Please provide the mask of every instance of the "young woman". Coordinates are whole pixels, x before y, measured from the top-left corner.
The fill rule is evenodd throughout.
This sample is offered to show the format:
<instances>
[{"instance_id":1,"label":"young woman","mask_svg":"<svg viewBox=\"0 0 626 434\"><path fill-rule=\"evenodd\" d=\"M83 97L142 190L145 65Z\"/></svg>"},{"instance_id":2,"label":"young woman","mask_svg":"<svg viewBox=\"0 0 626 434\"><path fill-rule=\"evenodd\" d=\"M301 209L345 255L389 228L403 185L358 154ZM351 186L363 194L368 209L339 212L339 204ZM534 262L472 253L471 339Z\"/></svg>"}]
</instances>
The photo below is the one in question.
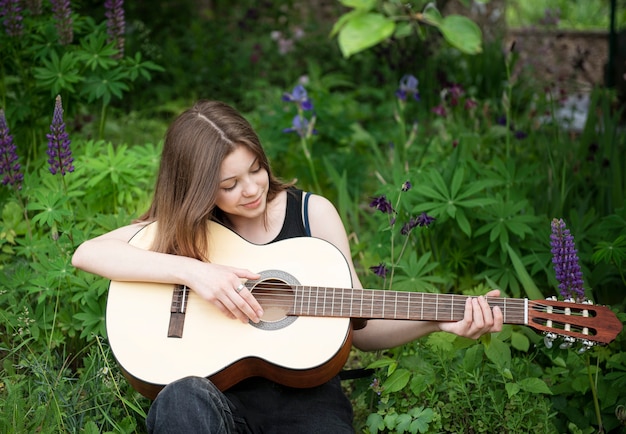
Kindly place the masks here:
<instances>
[{"instance_id":1,"label":"young woman","mask_svg":"<svg viewBox=\"0 0 626 434\"><path fill-rule=\"evenodd\" d=\"M342 252L348 262L354 288L362 288L355 271L345 230L336 210L328 200L318 195L309 195L307 206L303 206L303 192L275 178L257 135L249 123L232 107L217 101L200 101L173 121L166 135L153 201L148 211L137 222L84 242L73 255L73 266L115 281L144 281L186 285L233 320L259 322L264 314L260 304L242 282L261 277L250 270L206 262L206 232L209 221L218 221L253 244L268 244L282 239L309 235L329 241ZM153 402L147 420L149 432L277 433L352 432L352 409L336 378L318 387L294 390L260 378L247 379L222 393L208 379L191 377L168 384ZM497 307L491 309L483 296L466 300L464 319L457 322L371 320L353 333L353 344L362 351L391 348L439 330L475 339L485 333L499 331L502 326L502 314ZM159 232L150 251L144 250L127 243L145 224L159 221ZM305 208L309 225L304 224L303 212ZM499 296L499 291L491 291L488 296Z\"/></svg>"}]
</instances>

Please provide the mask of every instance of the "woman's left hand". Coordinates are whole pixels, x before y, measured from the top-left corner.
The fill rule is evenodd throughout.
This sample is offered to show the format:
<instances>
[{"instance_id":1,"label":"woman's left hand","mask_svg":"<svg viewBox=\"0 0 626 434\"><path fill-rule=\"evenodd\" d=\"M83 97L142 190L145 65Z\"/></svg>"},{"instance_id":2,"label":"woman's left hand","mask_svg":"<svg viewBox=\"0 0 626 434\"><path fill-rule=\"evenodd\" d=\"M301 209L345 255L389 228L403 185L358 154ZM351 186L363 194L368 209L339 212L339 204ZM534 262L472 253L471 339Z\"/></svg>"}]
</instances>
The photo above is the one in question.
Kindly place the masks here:
<instances>
[{"instance_id":1,"label":"woman's left hand","mask_svg":"<svg viewBox=\"0 0 626 434\"><path fill-rule=\"evenodd\" d=\"M488 303L485 297L500 297L500 290L492 290L484 296L474 297L470 297L466 300L464 318L457 322L442 322L439 326L440 330L448 332L472 339L476 339L484 334L494 332L498 332L502 330L503 320L503 315L501 309L497 306L492 308Z\"/></svg>"}]
</instances>

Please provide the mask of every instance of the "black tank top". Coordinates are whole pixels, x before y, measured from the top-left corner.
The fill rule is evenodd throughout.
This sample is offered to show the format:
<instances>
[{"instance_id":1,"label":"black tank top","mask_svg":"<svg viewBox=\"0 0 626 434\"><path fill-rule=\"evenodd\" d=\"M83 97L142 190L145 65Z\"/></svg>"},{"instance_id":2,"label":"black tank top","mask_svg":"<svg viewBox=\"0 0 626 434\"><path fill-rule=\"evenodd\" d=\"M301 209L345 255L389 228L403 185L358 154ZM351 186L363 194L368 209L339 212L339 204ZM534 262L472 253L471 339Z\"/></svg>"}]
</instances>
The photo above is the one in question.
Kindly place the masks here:
<instances>
[{"instance_id":1,"label":"black tank top","mask_svg":"<svg viewBox=\"0 0 626 434\"><path fill-rule=\"evenodd\" d=\"M281 230L275 239L270 242L271 243L290 238L311 236L310 235L304 225L305 216L303 214L303 194L302 190L291 187L286 191L287 195L286 214Z\"/></svg>"}]
</instances>

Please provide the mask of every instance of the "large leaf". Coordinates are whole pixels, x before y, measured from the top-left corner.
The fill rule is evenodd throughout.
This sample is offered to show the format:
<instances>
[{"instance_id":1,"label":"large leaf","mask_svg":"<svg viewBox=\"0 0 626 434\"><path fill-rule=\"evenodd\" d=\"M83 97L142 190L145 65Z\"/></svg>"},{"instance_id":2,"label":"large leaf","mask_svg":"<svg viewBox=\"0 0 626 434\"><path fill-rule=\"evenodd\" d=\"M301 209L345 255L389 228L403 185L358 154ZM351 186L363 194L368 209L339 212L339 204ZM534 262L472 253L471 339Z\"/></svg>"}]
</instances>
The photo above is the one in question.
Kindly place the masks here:
<instances>
[{"instance_id":1,"label":"large leaf","mask_svg":"<svg viewBox=\"0 0 626 434\"><path fill-rule=\"evenodd\" d=\"M351 16L345 23L339 32L338 41L343 56L347 58L354 54L376 45L388 38L392 35L395 29L395 23L391 20L380 14L376 13L360 13Z\"/></svg>"},{"instance_id":2,"label":"large leaf","mask_svg":"<svg viewBox=\"0 0 626 434\"><path fill-rule=\"evenodd\" d=\"M477 54L482 52L482 34L480 29L477 24L468 18L458 15L449 15L442 19L439 26L439 29L448 43L466 54Z\"/></svg>"},{"instance_id":3,"label":"large leaf","mask_svg":"<svg viewBox=\"0 0 626 434\"><path fill-rule=\"evenodd\" d=\"M544 298L540 290L538 289L533 280L527 271L522 261L513 249L507 244L506 246L512 263L516 272L517 276L525 291L529 299L542 299Z\"/></svg>"}]
</instances>

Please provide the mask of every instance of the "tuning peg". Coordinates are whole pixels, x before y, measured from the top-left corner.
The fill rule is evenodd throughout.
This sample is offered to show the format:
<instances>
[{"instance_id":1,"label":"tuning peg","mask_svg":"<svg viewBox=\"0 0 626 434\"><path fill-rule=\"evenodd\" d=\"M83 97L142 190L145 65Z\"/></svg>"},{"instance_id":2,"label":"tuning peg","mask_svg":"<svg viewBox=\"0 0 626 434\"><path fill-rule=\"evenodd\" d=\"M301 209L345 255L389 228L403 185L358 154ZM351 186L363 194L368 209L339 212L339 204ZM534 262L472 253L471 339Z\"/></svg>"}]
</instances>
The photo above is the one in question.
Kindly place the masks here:
<instances>
[{"instance_id":1,"label":"tuning peg","mask_svg":"<svg viewBox=\"0 0 626 434\"><path fill-rule=\"evenodd\" d=\"M544 339L544 343L546 347L546 348L551 349L553 345L553 341L557 338L557 335L556 334L552 332L549 332L545 334Z\"/></svg>"},{"instance_id":2,"label":"tuning peg","mask_svg":"<svg viewBox=\"0 0 626 434\"><path fill-rule=\"evenodd\" d=\"M575 341L575 338L569 336L565 336L564 338L563 336L563 342L561 343L559 347L562 349L566 349L571 347Z\"/></svg>"},{"instance_id":3,"label":"tuning peg","mask_svg":"<svg viewBox=\"0 0 626 434\"><path fill-rule=\"evenodd\" d=\"M583 354L584 353L591 348L596 345L596 343L592 341L586 339L582 339L584 340L581 340L581 347L578 351L579 354Z\"/></svg>"}]
</instances>

